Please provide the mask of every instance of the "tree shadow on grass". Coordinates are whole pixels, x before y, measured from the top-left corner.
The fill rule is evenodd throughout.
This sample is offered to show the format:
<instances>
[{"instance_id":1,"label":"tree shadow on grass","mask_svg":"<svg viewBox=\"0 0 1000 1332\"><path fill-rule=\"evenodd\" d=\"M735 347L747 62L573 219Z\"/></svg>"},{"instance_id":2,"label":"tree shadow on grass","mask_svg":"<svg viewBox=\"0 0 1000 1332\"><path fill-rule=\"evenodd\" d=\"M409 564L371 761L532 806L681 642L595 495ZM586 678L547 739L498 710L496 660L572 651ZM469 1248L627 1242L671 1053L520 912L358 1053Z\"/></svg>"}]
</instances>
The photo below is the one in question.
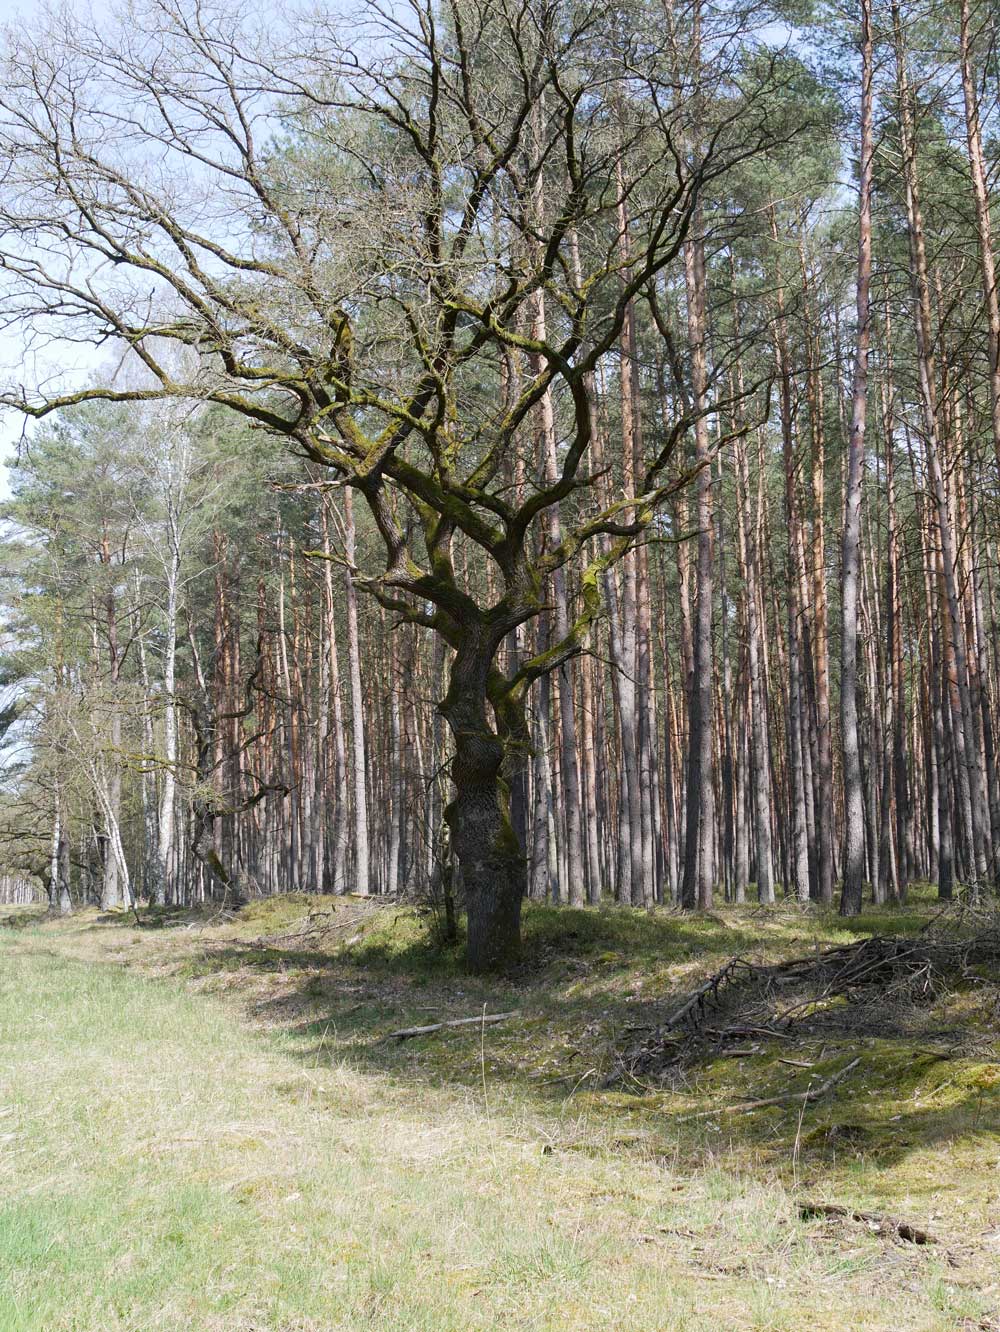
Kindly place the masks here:
<instances>
[{"instance_id":1,"label":"tree shadow on grass","mask_svg":"<svg viewBox=\"0 0 1000 1332\"><path fill-rule=\"evenodd\" d=\"M796 1141L799 1161L821 1165L855 1159L889 1166L911 1153L993 1133L1000 1118L1000 1068L990 1059L948 1059L935 1051L918 1053L928 1031L804 1033L791 1044L765 1040L741 1059L730 1049L707 1046L685 1065L680 1101L675 1087L631 1086L601 1087L614 1055L631 1032L654 1029L697 982L735 954L765 956L773 946L754 921L736 923L661 913L556 910L533 907L526 913L524 960L505 977L476 979L463 973L461 945L443 949L407 917L401 935L380 928L349 946L271 946L264 940L220 940L190 952L181 966L187 974L208 977L239 973L248 980L246 999L253 1016L286 1035L285 1049L309 1066L339 1061L410 1087L478 1086L486 1068L491 1084L527 1098L542 1114L560 1111L570 1093L611 1122L645 1120L665 1150L682 1144L696 1157L721 1146L786 1165ZM739 1099L805 1091L861 1053L858 1070L815 1105L796 1102L741 1114ZM802 918L802 930L811 940L885 932L882 916L843 924ZM492 1026L473 1023L406 1040L393 1038L397 1029L515 1010L519 1017ZM787 952L799 926L793 917L774 946ZM922 928L921 918L901 917L907 934Z\"/></svg>"}]
</instances>

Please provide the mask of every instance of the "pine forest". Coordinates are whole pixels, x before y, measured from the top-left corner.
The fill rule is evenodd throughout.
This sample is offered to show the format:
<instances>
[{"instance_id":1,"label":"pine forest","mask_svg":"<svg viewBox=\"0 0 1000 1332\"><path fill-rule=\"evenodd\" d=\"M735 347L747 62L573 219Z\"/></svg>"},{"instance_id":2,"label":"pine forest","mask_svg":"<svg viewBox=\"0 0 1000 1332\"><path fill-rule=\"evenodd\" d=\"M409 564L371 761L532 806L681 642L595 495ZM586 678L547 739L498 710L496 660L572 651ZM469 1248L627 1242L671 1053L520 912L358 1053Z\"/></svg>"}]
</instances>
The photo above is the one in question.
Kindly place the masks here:
<instances>
[{"instance_id":1,"label":"pine forest","mask_svg":"<svg viewBox=\"0 0 1000 1332\"><path fill-rule=\"evenodd\" d=\"M8 466L0 497L0 880L16 960L26 938L129 938L166 965L185 927L258 948L281 973L406 923L419 965L468 990L398 1009L399 1049L466 1049L487 1097L487 1045L564 980L560 956L618 957L635 1000L594 1037L593 1096L680 1095L680 1072L764 1050L785 1083L743 1077L745 1110L778 1106L797 1188L809 1129L865 1072L846 1060L902 1004L897 1039L932 1043L941 1027L992 1040L1000 975L1000 449L1000 16L986 0L382 0L288 8L262 0L114 0L14 12L0 44L0 419ZM445 1309L404 1312L369 1304L235 1313L69 1312L0 1315L2 1329L451 1327ZM797 1224L854 1227L901 1252L938 1238L847 1196L831 1174L829 1203L796 1197ZM830 1327L1000 1328L993 1300L966 1311L944 1296L890 1314L859 1294ZM573 1294L517 1322L501 1303L455 1305L455 1326L608 1327L567 1275ZM738 1299L705 1327L825 1327L816 1296L754 1322ZM403 974L389 943L359 958L364 985ZM696 1311L652 1314L640 1294L635 1328L701 1328ZM898 1110L915 1045L877 1092ZM798 1021L812 1079L787 1093ZM972 1016L929 1019L924 1003L980 1005ZM990 1079L975 1085L984 1122L999 1109ZM966 1131L948 1120L937 1147Z\"/></svg>"}]
</instances>

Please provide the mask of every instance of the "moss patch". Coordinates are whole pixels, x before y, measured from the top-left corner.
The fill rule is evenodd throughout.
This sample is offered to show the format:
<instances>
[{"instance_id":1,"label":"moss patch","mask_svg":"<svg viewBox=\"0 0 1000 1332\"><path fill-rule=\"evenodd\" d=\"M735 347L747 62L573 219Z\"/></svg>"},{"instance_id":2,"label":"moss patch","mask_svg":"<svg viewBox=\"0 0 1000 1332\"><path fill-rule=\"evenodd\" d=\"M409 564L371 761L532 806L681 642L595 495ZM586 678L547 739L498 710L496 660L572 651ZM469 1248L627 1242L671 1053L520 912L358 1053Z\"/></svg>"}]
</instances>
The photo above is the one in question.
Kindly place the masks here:
<instances>
[{"instance_id":1,"label":"moss patch","mask_svg":"<svg viewBox=\"0 0 1000 1332\"><path fill-rule=\"evenodd\" d=\"M918 892L908 908L848 922L814 909L728 910L693 919L666 911L566 910L526 904L524 960L507 978L488 980L463 975L460 950L435 947L429 917L396 905L294 895L253 904L233 917L163 912L155 929L89 911L64 922L34 918L2 939L6 967L22 1007L10 1004L11 1021L39 1023L35 1045L24 1044L24 1087L44 1086L53 1131L87 1162L93 1185L67 1174L64 1206L39 1212L11 1193L8 1231L17 1272L30 1274L54 1237L99 1234L102 1199L114 1199L127 1232L151 1247L115 1249L122 1276L94 1275L113 1315L58 1281L47 1305L21 1317L0 1305L0 1328L125 1327L415 1327L662 1328L915 1328L955 1332L962 1318L993 1317L1000 1217L1000 1075L991 984L929 999L913 1034L783 1040L751 1037L737 1050L687 1065L669 1085L603 1089L613 1054L630 1028L654 1027L693 985L734 953L772 961L875 933L916 934L938 909ZM795 1201L801 1195L904 1217L942 1237L934 1252L894 1244L857 1226L799 1221ZM805 1090L861 1055L861 1064L820 1102L740 1112L743 1101ZM483 1012L519 1011L520 1017L499 1025L457 1027L402 1043L388 1038L394 1030ZM169 1208L146 1217L162 1158L176 1163ZM212 1255L212 1274L177 1281L168 1254L190 1265L192 1249ZM38 1103L39 1122L25 1123L32 1149L62 1157ZM210 1093L227 1109L202 1124L207 1071L234 1079ZM251 1274L244 1239L257 1228L270 1251ZM124 1135L94 1134L94 1105L128 1127ZM128 1067L116 1061L137 1032L146 1044Z\"/></svg>"}]
</instances>

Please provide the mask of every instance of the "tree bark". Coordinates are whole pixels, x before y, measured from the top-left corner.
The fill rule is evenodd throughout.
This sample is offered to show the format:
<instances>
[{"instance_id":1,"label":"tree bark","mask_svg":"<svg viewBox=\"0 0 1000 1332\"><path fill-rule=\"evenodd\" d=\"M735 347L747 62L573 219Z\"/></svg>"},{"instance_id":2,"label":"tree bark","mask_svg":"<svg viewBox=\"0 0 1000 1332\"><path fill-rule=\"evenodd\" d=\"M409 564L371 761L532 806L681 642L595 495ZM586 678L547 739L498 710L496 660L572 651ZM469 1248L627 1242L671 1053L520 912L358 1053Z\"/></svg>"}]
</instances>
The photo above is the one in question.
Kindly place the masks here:
<instances>
[{"instance_id":1,"label":"tree bark","mask_svg":"<svg viewBox=\"0 0 1000 1332\"><path fill-rule=\"evenodd\" d=\"M987 867L982 812L986 806L984 779L975 746L966 646L957 583L957 553L941 458L932 338L930 292L917 169L915 131L899 8L894 2L892 11L896 50L902 154L910 251L910 270L915 319L917 359L928 475L936 510L940 543L940 574L949 632L944 644L944 658L952 699L954 746L972 875L985 878Z\"/></svg>"},{"instance_id":2,"label":"tree bark","mask_svg":"<svg viewBox=\"0 0 1000 1332\"><path fill-rule=\"evenodd\" d=\"M440 707L455 742L455 754L450 767L456 794L444 813L451 833L451 843L461 866L468 925L467 954L470 969L477 973L500 970L516 961L519 953L521 904L526 890L526 860L510 819L509 783L505 774L505 746L487 718L487 688L497 644L483 630L469 629L452 662L448 690Z\"/></svg>"},{"instance_id":3,"label":"tree bark","mask_svg":"<svg viewBox=\"0 0 1000 1332\"><path fill-rule=\"evenodd\" d=\"M700 238L687 241L684 249L693 407L697 414L695 426L695 459L699 469L697 479L697 514L698 530L696 575L697 595L694 636L694 677L691 690L687 817L682 905L688 909L711 909L713 893L714 782L712 764L712 666L713 543L712 488L707 417L706 324L704 254Z\"/></svg>"},{"instance_id":4,"label":"tree bark","mask_svg":"<svg viewBox=\"0 0 1000 1332\"><path fill-rule=\"evenodd\" d=\"M370 862L367 792L364 699L361 676L361 659L358 624L357 599L353 573L356 557L356 532L351 488L344 489L344 535L347 566L345 570L345 591L352 715L353 782L355 831L355 891L363 895L369 894L372 889Z\"/></svg>"},{"instance_id":5,"label":"tree bark","mask_svg":"<svg viewBox=\"0 0 1000 1332\"><path fill-rule=\"evenodd\" d=\"M842 915L856 915L861 911L865 852L865 831L857 699L858 603L862 489L867 402L870 331L870 288L872 253L871 203L873 166L873 75L874 49L870 0L861 0L861 40L862 74L861 103L859 237L856 292L857 327L843 540L841 708L845 814L844 873L840 909Z\"/></svg>"}]
</instances>

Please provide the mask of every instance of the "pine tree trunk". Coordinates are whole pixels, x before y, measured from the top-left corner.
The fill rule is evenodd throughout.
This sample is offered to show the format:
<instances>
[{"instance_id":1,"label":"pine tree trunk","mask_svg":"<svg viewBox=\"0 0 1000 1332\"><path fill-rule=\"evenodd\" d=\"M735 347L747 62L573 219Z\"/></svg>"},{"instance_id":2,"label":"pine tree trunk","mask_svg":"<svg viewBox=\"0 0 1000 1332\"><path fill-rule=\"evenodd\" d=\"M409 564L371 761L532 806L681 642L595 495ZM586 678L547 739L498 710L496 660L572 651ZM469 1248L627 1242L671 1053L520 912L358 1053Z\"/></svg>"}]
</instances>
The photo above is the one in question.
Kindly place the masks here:
<instances>
[{"instance_id":1,"label":"pine tree trunk","mask_svg":"<svg viewBox=\"0 0 1000 1332\"><path fill-rule=\"evenodd\" d=\"M968 156L974 195L984 302L987 316L990 398L990 417L996 462L1000 468L1000 305L993 248L990 202L984 159L979 109L971 49L969 0L961 0L960 15L960 59Z\"/></svg>"},{"instance_id":2,"label":"pine tree trunk","mask_svg":"<svg viewBox=\"0 0 1000 1332\"><path fill-rule=\"evenodd\" d=\"M330 525L330 499L324 493L321 510L321 528L324 580L324 634L327 659L327 681L328 697L322 703L329 714L333 749L333 791L335 802L333 821L330 887L334 893L344 893L347 888L347 860L349 841L347 786L347 748L339 663L338 639L335 616L335 597L331 558Z\"/></svg>"},{"instance_id":3,"label":"pine tree trunk","mask_svg":"<svg viewBox=\"0 0 1000 1332\"><path fill-rule=\"evenodd\" d=\"M835 847L834 834L835 800L829 674L828 618L825 543L825 433L823 383L819 368L821 355L817 337L809 333L808 397L812 448L812 582L813 652L815 672L817 765L816 778L817 814L817 897L822 904L830 904L833 899ZM808 278L803 257L803 283L808 301Z\"/></svg>"},{"instance_id":4,"label":"pine tree trunk","mask_svg":"<svg viewBox=\"0 0 1000 1332\"><path fill-rule=\"evenodd\" d=\"M576 721L571 674L567 665L553 682L558 701L560 785L563 793L562 810L566 825L564 882L560 884L562 897L575 907L584 904L586 887L581 824L581 788L577 752ZM538 405L540 448L547 483L551 485L558 480L557 440L552 395L546 390ZM560 568L553 574L552 585L554 612L551 622L555 642L561 642L569 634L570 624L564 571ZM544 295L540 290L536 297L533 326L533 335L542 342L547 337ZM563 539L559 505L553 505L548 512L548 540L554 548Z\"/></svg>"},{"instance_id":5,"label":"pine tree trunk","mask_svg":"<svg viewBox=\"0 0 1000 1332\"><path fill-rule=\"evenodd\" d=\"M861 508L867 400L870 329L870 285L872 256L871 207L873 160L873 43L870 0L861 0L862 91L861 104L859 239L856 292L857 328L843 536L841 710L844 782L844 811L845 831L843 883L840 910L843 915L856 915L861 911L865 856L865 829L857 698L858 615Z\"/></svg>"},{"instance_id":6,"label":"pine tree trunk","mask_svg":"<svg viewBox=\"0 0 1000 1332\"><path fill-rule=\"evenodd\" d=\"M936 507L940 548L940 570L949 632L944 644L944 658L953 705L953 734L971 873L978 878L986 876L985 832L980 811L985 807L984 778L975 748L966 647L958 594L956 546L941 460L932 342L930 292L917 171L915 137L899 7L894 3L892 10L896 47L903 168L910 249L910 274L915 313L918 370L929 483Z\"/></svg>"},{"instance_id":7,"label":"pine tree trunk","mask_svg":"<svg viewBox=\"0 0 1000 1332\"><path fill-rule=\"evenodd\" d=\"M356 533L351 488L344 489L344 533L347 568L345 572L345 592L352 715L352 741L355 838L355 862L354 891L367 896L372 890L370 863L368 807L367 795L365 719L364 698L361 675L361 654L358 623L357 598L353 575L356 557Z\"/></svg>"},{"instance_id":8,"label":"pine tree trunk","mask_svg":"<svg viewBox=\"0 0 1000 1332\"><path fill-rule=\"evenodd\" d=\"M714 783L712 767L712 666L713 550L712 487L706 407L707 374L705 348L706 325L704 256L701 240L689 240L684 248L693 406L698 415L695 426L695 458L699 468L697 479L697 512L698 532L696 578L697 594L694 634L693 679L690 704L690 727L684 876L681 899L685 909L711 909L713 882Z\"/></svg>"}]
</instances>

